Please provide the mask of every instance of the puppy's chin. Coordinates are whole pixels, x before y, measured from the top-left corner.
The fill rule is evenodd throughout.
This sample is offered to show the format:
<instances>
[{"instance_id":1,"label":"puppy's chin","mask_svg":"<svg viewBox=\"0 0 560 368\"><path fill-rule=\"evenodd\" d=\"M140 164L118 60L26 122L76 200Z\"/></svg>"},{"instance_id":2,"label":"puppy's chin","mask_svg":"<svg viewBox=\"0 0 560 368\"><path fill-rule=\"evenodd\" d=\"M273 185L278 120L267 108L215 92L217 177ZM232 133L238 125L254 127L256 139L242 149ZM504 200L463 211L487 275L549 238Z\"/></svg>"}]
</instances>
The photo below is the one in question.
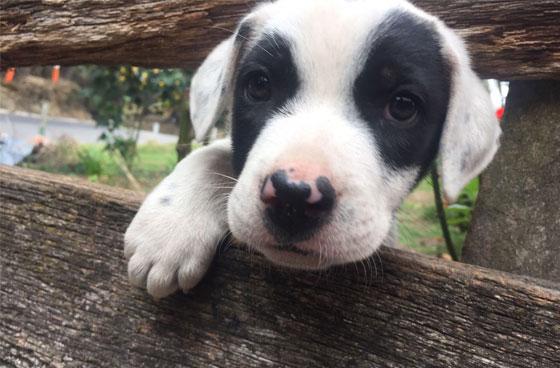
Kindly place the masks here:
<instances>
[{"instance_id":1,"label":"puppy's chin","mask_svg":"<svg viewBox=\"0 0 560 368\"><path fill-rule=\"evenodd\" d=\"M280 245L276 246L271 246L256 245L250 247L255 249L266 257L270 261L275 264L284 267L305 270L318 270L325 269L333 265L332 260L328 260L318 253L301 251L295 245L283 246Z\"/></svg>"},{"instance_id":2,"label":"puppy's chin","mask_svg":"<svg viewBox=\"0 0 560 368\"><path fill-rule=\"evenodd\" d=\"M334 255L328 248L314 245L312 247L322 249L319 251L307 251L302 245L294 244L289 245L276 245L270 246L256 245L251 247L262 254L273 263L280 266L294 269L309 270L323 270L333 266L357 262L361 261L369 257L378 249L380 245L367 247L369 249L362 249L362 253L347 253L341 252ZM341 242L340 247L345 247Z\"/></svg>"},{"instance_id":3,"label":"puppy's chin","mask_svg":"<svg viewBox=\"0 0 560 368\"><path fill-rule=\"evenodd\" d=\"M241 234L237 235L232 231L233 237L239 242L245 244L250 248L255 250L265 256L268 260L277 265L289 268L305 270L322 270L333 266L357 262L361 261L371 256L380 247L381 243L373 236L354 240L354 244L351 239L341 239L338 243L335 236L331 237L336 245L329 242L322 242L320 238L316 239L312 238L306 242L280 245L275 243L269 243L253 242L249 239L242 240Z\"/></svg>"}]
</instances>

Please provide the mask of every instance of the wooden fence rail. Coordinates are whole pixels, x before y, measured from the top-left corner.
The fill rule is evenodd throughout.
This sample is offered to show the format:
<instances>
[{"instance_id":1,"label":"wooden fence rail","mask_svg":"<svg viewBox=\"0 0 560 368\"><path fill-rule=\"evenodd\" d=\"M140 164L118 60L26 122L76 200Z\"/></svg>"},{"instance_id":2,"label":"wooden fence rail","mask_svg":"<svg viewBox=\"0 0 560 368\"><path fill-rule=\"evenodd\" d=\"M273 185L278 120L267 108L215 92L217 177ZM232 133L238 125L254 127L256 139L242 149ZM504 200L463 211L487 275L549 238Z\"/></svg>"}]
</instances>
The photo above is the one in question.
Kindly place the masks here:
<instances>
[{"instance_id":1,"label":"wooden fence rail","mask_svg":"<svg viewBox=\"0 0 560 368\"><path fill-rule=\"evenodd\" d=\"M0 67L59 64L128 64L193 68L206 56L211 48L230 34L238 20L256 2L252 0L168 0L93 1L89 0L2 0L0 7ZM529 1L525 0L413 0L415 4L440 17L466 37L477 69L482 76L504 79L560 78L560 0Z\"/></svg>"},{"instance_id":2,"label":"wooden fence rail","mask_svg":"<svg viewBox=\"0 0 560 368\"><path fill-rule=\"evenodd\" d=\"M122 252L122 235L142 199L137 193L90 184L83 181L16 168L0 167L0 367L85 367L255 367L272 366L295 367L539 367L560 367L560 285L433 258L404 251L383 249L373 261L377 267L366 271L352 266L323 274L284 272L272 267L259 256L234 247L221 251L209 276L191 293L156 302L143 291L132 288L126 280L126 267Z\"/></svg>"},{"instance_id":3,"label":"wooden fence rail","mask_svg":"<svg viewBox=\"0 0 560 368\"><path fill-rule=\"evenodd\" d=\"M560 284L445 261L403 251L384 249L370 263L376 267L347 266L321 274L288 272L277 269L257 255L232 247L221 250L209 275L190 293L155 302L144 291L131 288L126 279L126 265L122 253L122 235L143 198L137 193L90 184L82 181L16 168L0 167L0 366L17 367L223 367L253 367L272 366L295 367L560 367ZM237 20L254 2L245 0L141 0L119 1L58 0L2 0L0 7L0 67L57 64L71 65L84 63L195 67L217 42L227 36ZM560 78L560 0L531 1L513 0L418 0L414 3L440 16L467 38L477 69L483 76L505 79Z\"/></svg>"}]
</instances>

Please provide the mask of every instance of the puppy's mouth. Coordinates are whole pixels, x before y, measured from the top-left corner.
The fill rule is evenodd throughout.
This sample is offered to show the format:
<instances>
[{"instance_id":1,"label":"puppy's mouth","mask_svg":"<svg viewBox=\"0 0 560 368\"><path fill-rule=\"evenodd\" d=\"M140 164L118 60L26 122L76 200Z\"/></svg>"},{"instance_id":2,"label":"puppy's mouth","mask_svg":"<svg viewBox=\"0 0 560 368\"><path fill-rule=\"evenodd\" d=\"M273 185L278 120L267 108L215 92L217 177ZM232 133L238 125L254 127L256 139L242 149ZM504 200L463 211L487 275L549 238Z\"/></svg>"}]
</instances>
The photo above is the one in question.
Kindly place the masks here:
<instances>
[{"instance_id":1,"label":"puppy's mouth","mask_svg":"<svg viewBox=\"0 0 560 368\"><path fill-rule=\"evenodd\" d=\"M313 249L306 249L296 243L287 243L283 244L276 244L262 245L257 248L263 255L277 265L295 269L315 270L329 267L332 263L326 257L321 257L317 250Z\"/></svg>"},{"instance_id":2,"label":"puppy's mouth","mask_svg":"<svg viewBox=\"0 0 560 368\"><path fill-rule=\"evenodd\" d=\"M295 244L291 243L293 244L288 244L276 245L274 248L275 250L280 251L288 252L304 256L312 256L316 255L316 253L312 251L308 250L305 250L298 247Z\"/></svg>"}]
</instances>

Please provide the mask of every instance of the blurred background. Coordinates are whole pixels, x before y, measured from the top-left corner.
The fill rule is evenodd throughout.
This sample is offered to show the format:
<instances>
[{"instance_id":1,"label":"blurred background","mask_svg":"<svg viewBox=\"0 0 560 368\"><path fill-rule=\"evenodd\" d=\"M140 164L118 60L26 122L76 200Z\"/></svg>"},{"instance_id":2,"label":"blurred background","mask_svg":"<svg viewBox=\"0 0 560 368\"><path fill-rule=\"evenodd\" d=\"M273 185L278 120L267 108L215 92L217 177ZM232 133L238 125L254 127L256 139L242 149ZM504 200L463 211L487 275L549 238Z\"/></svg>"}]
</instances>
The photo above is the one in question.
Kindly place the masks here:
<instances>
[{"instance_id":1,"label":"blurred background","mask_svg":"<svg viewBox=\"0 0 560 368\"><path fill-rule=\"evenodd\" d=\"M150 69L126 65L109 67L97 66L11 68L3 71L0 87L0 163L78 177L91 181L138 191L149 192L172 170L178 161L190 152L209 142L195 142L189 117L188 88L192 72L178 69ZM449 258L436 210L431 179L423 180L405 202L399 214L399 242L403 245L425 254ZM457 203L444 207L455 249L460 253L478 191L478 178L464 189ZM501 118L508 89L508 83L491 80L486 82L491 94L497 116ZM225 135L224 127L218 127L212 132L209 141Z\"/></svg>"}]
</instances>

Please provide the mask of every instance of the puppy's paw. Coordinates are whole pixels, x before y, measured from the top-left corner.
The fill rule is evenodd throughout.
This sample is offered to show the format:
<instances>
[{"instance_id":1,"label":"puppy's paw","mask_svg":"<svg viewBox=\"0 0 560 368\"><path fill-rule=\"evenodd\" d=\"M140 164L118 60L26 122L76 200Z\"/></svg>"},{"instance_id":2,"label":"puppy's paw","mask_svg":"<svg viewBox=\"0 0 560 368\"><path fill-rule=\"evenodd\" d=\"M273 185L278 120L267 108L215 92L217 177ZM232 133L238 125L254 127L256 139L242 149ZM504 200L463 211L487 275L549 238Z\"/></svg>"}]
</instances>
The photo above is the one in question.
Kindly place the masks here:
<instances>
[{"instance_id":1,"label":"puppy's paw","mask_svg":"<svg viewBox=\"0 0 560 368\"><path fill-rule=\"evenodd\" d=\"M154 298L162 298L180 289L186 292L195 286L204 275L212 260L219 242L227 232L226 196L232 186L231 179L230 140L224 139L199 149L180 162L172 173L168 176L149 194L126 231L124 252L128 262L128 275L132 284L146 289Z\"/></svg>"},{"instance_id":2,"label":"puppy's paw","mask_svg":"<svg viewBox=\"0 0 560 368\"><path fill-rule=\"evenodd\" d=\"M166 232L165 229L156 229L152 227L139 227L133 222L125 235L125 255L128 261L128 276L131 283L137 287L146 288L149 294L158 299L169 295L180 289L186 292L195 286L201 280L209 266L214 255L219 237L198 237L188 233L188 229L181 233Z\"/></svg>"}]
</instances>

